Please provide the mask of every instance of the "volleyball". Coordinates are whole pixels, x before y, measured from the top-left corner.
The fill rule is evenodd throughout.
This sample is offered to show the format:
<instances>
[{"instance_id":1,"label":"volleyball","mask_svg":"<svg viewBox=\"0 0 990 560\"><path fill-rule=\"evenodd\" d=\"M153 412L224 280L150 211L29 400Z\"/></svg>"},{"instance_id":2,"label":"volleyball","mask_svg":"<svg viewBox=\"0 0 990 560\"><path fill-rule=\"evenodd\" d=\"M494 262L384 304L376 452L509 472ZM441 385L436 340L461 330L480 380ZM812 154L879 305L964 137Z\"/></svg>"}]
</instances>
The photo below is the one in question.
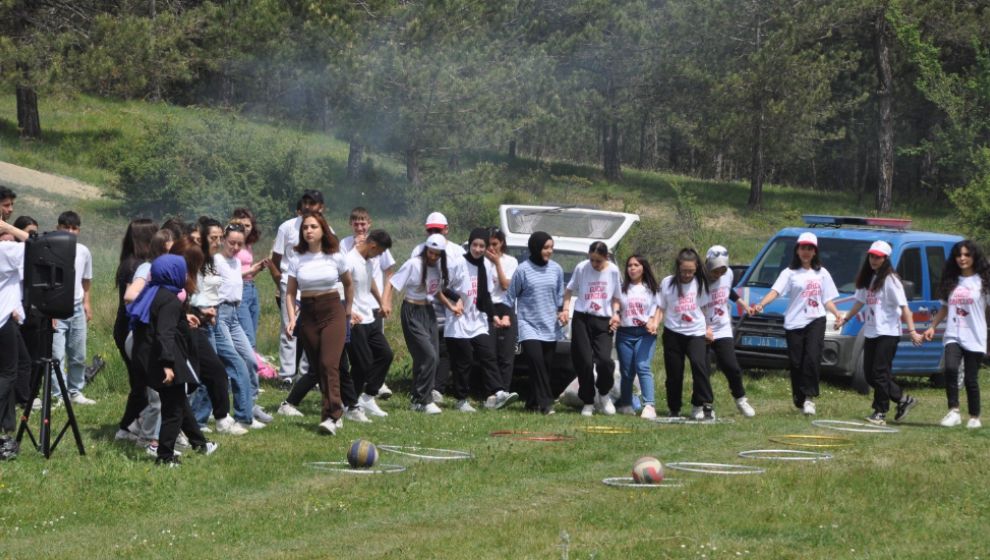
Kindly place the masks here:
<instances>
[{"instance_id":1,"label":"volleyball","mask_svg":"<svg viewBox=\"0 0 990 560\"><path fill-rule=\"evenodd\" d=\"M657 459L653 457L642 457L634 463L632 471L632 477L635 482L641 484L658 484L662 482L664 477L663 468L661 462Z\"/></svg>"},{"instance_id":2,"label":"volleyball","mask_svg":"<svg viewBox=\"0 0 990 560\"><path fill-rule=\"evenodd\" d=\"M363 439L359 439L352 442L347 453L347 462L353 468L370 468L376 463L378 455L377 448L372 442Z\"/></svg>"}]
</instances>

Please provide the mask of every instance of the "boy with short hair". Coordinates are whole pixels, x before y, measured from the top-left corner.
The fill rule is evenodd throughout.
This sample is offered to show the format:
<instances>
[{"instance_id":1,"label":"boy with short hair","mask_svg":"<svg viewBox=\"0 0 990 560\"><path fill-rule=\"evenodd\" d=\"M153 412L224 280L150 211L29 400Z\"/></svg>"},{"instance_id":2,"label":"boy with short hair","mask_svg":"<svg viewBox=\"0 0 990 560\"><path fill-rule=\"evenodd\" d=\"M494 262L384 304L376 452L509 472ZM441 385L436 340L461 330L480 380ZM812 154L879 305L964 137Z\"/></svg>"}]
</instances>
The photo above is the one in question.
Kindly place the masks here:
<instances>
[{"instance_id":1,"label":"boy with short hair","mask_svg":"<svg viewBox=\"0 0 990 560\"><path fill-rule=\"evenodd\" d=\"M4 186L0 186L0 220L6 221L10 221L10 217L13 216L15 199L17 195L10 189Z\"/></svg>"},{"instance_id":2,"label":"boy with short hair","mask_svg":"<svg viewBox=\"0 0 990 560\"><path fill-rule=\"evenodd\" d=\"M95 404L95 400L88 398L82 393L85 383L87 324L92 318L90 302L90 288L93 275L91 251L84 245L77 242L75 262L74 313L69 319L56 319L53 339L52 358L62 363L70 399L76 404L83 405ZM59 215L57 229L78 236L81 228L81 218L76 212L69 210ZM53 380L54 394L61 396L57 381Z\"/></svg>"}]
</instances>

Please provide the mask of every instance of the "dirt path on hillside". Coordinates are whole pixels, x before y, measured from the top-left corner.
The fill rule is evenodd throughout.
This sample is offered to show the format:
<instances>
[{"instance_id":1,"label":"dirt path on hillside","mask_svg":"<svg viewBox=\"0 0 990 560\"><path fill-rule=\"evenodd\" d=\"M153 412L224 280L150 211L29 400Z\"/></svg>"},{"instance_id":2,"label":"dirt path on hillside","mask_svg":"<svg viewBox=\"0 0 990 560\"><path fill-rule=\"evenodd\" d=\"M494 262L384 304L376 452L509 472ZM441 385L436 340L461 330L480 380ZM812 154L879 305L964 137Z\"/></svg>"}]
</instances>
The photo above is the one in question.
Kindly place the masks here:
<instances>
[{"instance_id":1,"label":"dirt path on hillside","mask_svg":"<svg viewBox=\"0 0 990 560\"><path fill-rule=\"evenodd\" d=\"M6 186L17 192L19 188L27 188L39 191L45 191L62 196L74 198L87 199L99 198L102 194L101 188L69 178L42 172L0 161L0 185Z\"/></svg>"}]
</instances>

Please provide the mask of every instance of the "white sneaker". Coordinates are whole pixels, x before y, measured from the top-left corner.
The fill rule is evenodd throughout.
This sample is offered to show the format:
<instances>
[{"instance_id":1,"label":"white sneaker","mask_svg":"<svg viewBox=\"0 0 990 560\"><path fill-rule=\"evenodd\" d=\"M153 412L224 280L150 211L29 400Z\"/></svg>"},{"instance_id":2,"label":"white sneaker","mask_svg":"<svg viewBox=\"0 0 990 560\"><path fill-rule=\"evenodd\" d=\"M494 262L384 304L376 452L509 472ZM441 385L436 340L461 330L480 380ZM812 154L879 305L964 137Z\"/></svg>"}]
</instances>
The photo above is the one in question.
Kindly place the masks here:
<instances>
[{"instance_id":1,"label":"white sneaker","mask_svg":"<svg viewBox=\"0 0 990 560\"><path fill-rule=\"evenodd\" d=\"M617 408L617 413L623 415L635 415L635 411L631 405L627 405Z\"/></svg>"},{"instance_id":2,"label":"white sneaker","mask_svg":"<svg viewBox=\"0 0 990 560\"><path fill-rule=\"evenodd\" d=\"M256 404L253 408L253 415L254 419L266 424L271 422L275 419L265 411L261 406Z\"/></svg>"},{"instance_id":3,"label":"white sneaker","mask_svg":"<svg viewBox=\"0 0 990 560\"><path fill-rule=\"evenodd\" d=\"M343 428L343 417L336 419L335 424L336 428L339 429Z\"/></svg>"},{"instance_id":4,"label":"white sneaker","mask_svg":"<svg viewBox=\"0 0 990 560\"><path fill-rule=\"evenodd\" d=\"M328 418L328 419L318 424L319 430L330 435L336 435L337 427L335 422L332 418Z\"/></svg>"},{"instance_id":5,"label":"white sneaker","mask_svg":"<svg viewBox=\"0 0 990 560\"><path fill-rule=\"evenodd\" d=\"M594 409L595 409L594 405L583 405L581 412L581 416L588 417L592 417L594 413Z\"/></svg>"},{"instance_id":6,"label":"white sneaker","mask_svg":"<svg viewBox=\"0 0 990 560\"><path fill-rule=\"evenodd\" d=\"M756 413L754 409L748 402L747 397L741 397L736 400L736 405L738 410L746 417L754 417Z\"/></svg>"},{"instance_id":7,"label":"white sneaker","mask_svg":"<svg viewBox=\"0 0 990 560\"><path fill-rule=\"evenodd\" d=\"M486 407L488 407L488 402L491 401L493 405L489 408L502 409L520 399L518 393L500 390L486 400Z\"/></svg>"},{"instance_id":8,"label":"white sneaker","mask_svg":"<svg viewBox=\"0 0 990 560\"><path fill-rule=\"evenodd\" d=\"M812 415L816 415L816 406L814 402L810 400L805 400L803 404L802 410L803 414L811 416Z\"/></svg>"},{"instance_id":9,"label":"white sneaker","mask_svg":"<svg viewBox=\"0 0 990 560\"><path fill-rule=\"evenodd\" d=\"M232 435L243 435L249 432L235 421L232 416L228 415L223 418L216 421L216 426L217 432Z\"/></svg>"},{"instance_id":10,"label":"white sneaker","mask_svg":"<svg viewBox=\"0 0 990 560\"><path fill-rule=\"evenodd\" d=\"M81 405L89 405L96 404L97 401L88 398L80 392L78 393L72 394L70 399L74 404Z\"/></svg>"},{"instance_id":11,"label":"white sneaker","mask_svg":"<svg viewBox=\"0 0 990 560\"><path fill-rule=\"evenodd\" d=\"M412 410L430 415L440 414L443 411L434 403L430 403L425 405L421 404L412 404Z\"/></svg>"},{"instance_id":12,"label":"white sneaker","mask_svg":"<svg viewBox=\"0 0 990 560\"><path fill-rule=\"evenodd\" d=\"M703 406L692 406L692 409L690 417L695 420L702 420L704 417Z\"/></svg>"},{"instance_id":13,"label":"white sneaker","mask_svg":"<svg viewBox=\"0 0 990 560\"><path fill-rule=\"evenodd\" d=\"M943 418L940 422L941 426L948 427L952 427L961 425L961 417L959 411L956 409L951 409Z\"/></svg>"},{"instance_id":14,"label":"white sneaker","mask_svg":"<svg viewBox=\"0 0 990 560\"><path fill-rule=\"evenodd\" d=\"M207 456L211 455L216 452L218 447L218 443L210 441L207 441L204 445L197 450L200 453Z\"/></svg>"},{"instance_id":15,"label":"white sneaker","mask_svg":"<svg viewBox=\"0 0 990 560\"><path fill-rule=\"evenodd\" d=\"M645 405L641 413L641 418L651 420L655 419L657 417L655 407L652 405Z\"/></svg>"},{"instance_id":16,"label":"white sneaker","mask_svg":"<svg viewBox=\"0 0 990 560\"><path fill-rule=\"evenodd\" d=\"M115 435L115 440L134 441L138 439L137 435L127 430L118 429Z\"/></svg>"},{"instance_id":17,"label":"white sneaker","mask_svg":"<svg viewBox=\"0 0 990 560\"><path fill-rule=\"evenodd\" d=\"M352 407L345 411L344 415L348 420L361 423L371 423L372 421L368 418L360 407Z\"/></svg>"},{"instance_id":18,"label":"white sneaker","mask_svg":"<svg viewBox=\"0 0 990 560\"><path fill-rule=\"evenodd\" d=\"M158 445L156 444L148 444L145 448L148 455L153 457L157 457ZM173 450L173 455L177 457L183 455L180 451L174 447Z\"/></svg>"},{"instance_id":19,"label":"white sneaker","mask_svg":"<svg viewBox=\"0 0 990 560\"><path fill-rule=\"evenodd\" d=\"M438 405L443 403L445 399L442 393L435 389L431 391L432 399L434 403Z\"/></svg>"},{"instance_id":20,"label":"white sneaker","mask_svg":"<svg viewBox=\"0 0 990 560\"><path fill-rule=\"evenodd\" d=\"M469 403L467 399L458 400L454 407L454 409L460 412L467 413L471 413L476 412L476 409Z\"/></svg>"},{"instance_id":21,"label":"white sneaker","mask_svg":"<svg viewBox=\"0 0 990 560\"><path fill-rule=\"evenodd\" d=\"M204 425L200 426L200 431L205 434L206 433L211 433L214 431L207 425Z\"/></svg>"},{"instance_id":22,"label":"white sneaker","mask_svg":"<svg viewBox=\"0 0 990 560\"><path fill-rule=\"evenodd\" d=\"M966 428L971 429L978 429L982 427L980 418L970 418L967 423Z\"/></svg>"},{"instance_id":23,"label":"white sneaker","mask_svg":"<svg viewBox=\"0 0 990 560\"><path fill-rule=\"evenodd\" d=\"M187 449L191 446L187 436L183 432L179 432L175 442L174 448L179 449L177 448Z\"/></svg>"},{"instance_id":24,"label":"white sneaker","mask_svg":"<svg viewBox=\"0 0 990 560\"><path fill-rule=\"evenodd\" d=\"M358 402L362 409L369 415L381 417L387 417L388 413L381 408L376 401L375 397L365 394L361 394L359 397Z\"/></svg>"},{"instance_id":25,"label":"white sneaker","mask_svg":"<svg viewBox=\"0 0 990 560\"><path fill-rule=\"evenodd\" d=\"M249 429L261 429L267 426L266 424L262 423L255 419L252 419L252 422L250 424L242 423L238 423L238 426L246 430Z\"/></svg>"},{"instance_id":26,"label":"white sneaker","mask_svg":"<svg viewBox=\"0 0 990 560\"><path fill-rule=\"evenodd\" d=\"M32 410L40 410L42 407L42 402L40 398L35 398L33 402L32 403Z\"/></svg>"},{"instance_id":27,"label":"white sneaker","mask_svg":"<svg viewBox=\"0 0 990 560\"><path fill-rule=\"evenodd\" d=\"M392 390L385 384L383 383L380 389L379 389L377 397L381 400L387 400L391 398L393 394Z\"/></svg>"},{"instance_id":28,"label":"white sneaker","mask_svg":"<svg viewBox=\"0 0 990 560\"><path fill-rule=\"evenodd\" d=\"M607 416L612 416L616 414L616 410L613 402L608 394L600 395L602 394L597 394L595 398L595 404L596 410Z\"/></svg>"},{"instance_id":29,"label":"white sneaker","mask_svg":"<svg viewBox=\"0 0 990 560\"><path fill-rule=\"evenodd\" d=\"M285 401L283 401L277 410L277 414L285 416L296 417L300 417L305 416L297 408Z\"/></svg>"}]
</instances>

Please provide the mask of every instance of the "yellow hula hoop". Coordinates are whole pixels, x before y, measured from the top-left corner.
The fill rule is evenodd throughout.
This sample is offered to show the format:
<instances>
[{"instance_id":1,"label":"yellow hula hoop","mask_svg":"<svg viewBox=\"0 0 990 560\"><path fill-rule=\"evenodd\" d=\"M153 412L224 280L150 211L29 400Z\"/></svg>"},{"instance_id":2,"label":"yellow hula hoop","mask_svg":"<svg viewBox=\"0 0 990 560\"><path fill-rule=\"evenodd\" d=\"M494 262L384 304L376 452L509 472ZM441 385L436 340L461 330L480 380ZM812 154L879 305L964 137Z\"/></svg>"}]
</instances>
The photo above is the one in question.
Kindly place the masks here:
<instances>
[{"instance_id":1,"label":"yellow hula hoop","mask_svg":"<svg viewBox=\"0 0 990 560\"><path fill-rule=\"evenodd\" d=\"M854 443L853 439L836 436L809 435L792 434L788 435L775 436L767 438L771 442L799 447L818 448L832 448L852 446Z\"/></svg>"},{"instance_id":2,"label":"yellow hula hoop","mask_svg":"<svg viewBox=\"0 0 990 560\"><path fill-rule=\"evenodd\" d=\"M613 426L607 426L600 425L596 426L587 426L576 428L582 432L592 434L616 435L623 434L630 434L634 432L632 428Z\"/></svg>"}]
</instances>

